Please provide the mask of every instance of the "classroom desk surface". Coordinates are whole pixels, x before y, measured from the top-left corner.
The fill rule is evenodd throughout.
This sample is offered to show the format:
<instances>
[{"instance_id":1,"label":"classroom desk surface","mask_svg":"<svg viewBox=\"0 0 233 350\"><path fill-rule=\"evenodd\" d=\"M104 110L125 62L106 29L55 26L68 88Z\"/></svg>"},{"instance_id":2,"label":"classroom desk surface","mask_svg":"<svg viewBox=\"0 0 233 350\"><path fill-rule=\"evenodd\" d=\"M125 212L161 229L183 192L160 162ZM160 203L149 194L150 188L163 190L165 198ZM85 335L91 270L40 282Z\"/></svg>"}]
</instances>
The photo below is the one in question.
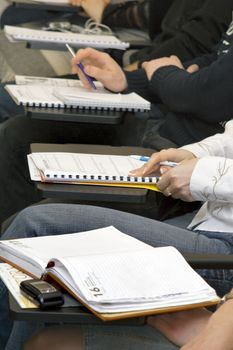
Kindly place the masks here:
<instances>
[{"instance_id":1,"label":"classroom desk surface","mask_svg":"<svg viewBox=\"0 0 233 350\"><path fill-rule=\"evenodd\" d=\"M49 120L53 121L74 122L85 123L108 124L113 125L120 124L123 120L126 113L121 111L105 110L100 110L94 109L96 110L86 109L75 109L77 108L69 109L59 108L29 107L25 107L25 111L28 116L34 119Z\"/></svg>"},{"instance_id":2,"label":"classroom desk surface","mask_svg":"<svg viewBox=\"0 0 233 350\"><path fill-rule=\"evenodd\" d=\"M80 305L76 307L62 307L58 309L45 310L37 309L22 309L17 303L10 293L9 300L9 309L10 317L15 320L19 321L40 322L55 323L62 322L66 323L87 324L112 325L131 325L139 326L145 323L145 318L143 317L134 318L127 320L104 322L95 316L84 307Z\"/></svg>"},{"instance_id":3,"label":"classroom desk surface","mask_svg":"<svg viewBox=\"0 0 233 350\"><path fill-rule=\"evenodd\" d=\"M32 29L40 29L48 26L48 23L53 22L59 23L60 22L68 22L73 25L84 27L86 22L88 18L83 16L78 13L78 8L73 6L69 5L69 8L75 9L69 13L64 9L64 5L62 11L66 13L61 15L59 13L50 20L43 21L43 20L25 23L20 26ZM130 49L139 49L153 45L148 34L145 32L140 30L116 27L117 28L111 28L115 36L123 42L129 42L130 46ZM42 50L49 50L66 51L67 49L64 44L53 42L42 42L31 40L27 40L29 41L25 41L27 48ZM15 6L26 6L29 8L33 7L33 8L37 7L45 10L44 6L48 4L36 3L29 0L15 0ZM80 48L80 44L72 43L72 47L76 49ZM110 49L109 52L116 49ZM50 6L55 6L53 5L47 5ZM59 4L59 8L61 7Z\"/></svg>"},{"instance_id":4,"label":"classroom desk surface","mask_svg":"<svg viewBox=\"0 0 233 350\"><path fill-rule=\"evenodd\" d=\"M9 2L16 7L28 9L43 10L59 11L64 12L77 12L79 11L79 7L76 7L69 4L70 3L64 4L56 4L36 1L24 0L14 0Z\"/></svg>"},{"instance_id":5,"label":"classroom desk surface","mask_svg":"<svg viewBox=\"0 0 233 350\"><path fill-rule=\"evenodd\" d=\"M38 182L36 185L37 189L41 194L43 198L58 198L84 201L112 202L116 202L140 204L146 202L149 190L140 188L112 187L100 186L82 185L60 184L44 183ZM55 144L36 144L31 144L31 152L66 152L83 153L104 154L127 155L133 154L150 155L153 153L153 149L147 149L139 147L117 147L102 145L65 144L61 145Z\"/></svg>"}]
</instances>

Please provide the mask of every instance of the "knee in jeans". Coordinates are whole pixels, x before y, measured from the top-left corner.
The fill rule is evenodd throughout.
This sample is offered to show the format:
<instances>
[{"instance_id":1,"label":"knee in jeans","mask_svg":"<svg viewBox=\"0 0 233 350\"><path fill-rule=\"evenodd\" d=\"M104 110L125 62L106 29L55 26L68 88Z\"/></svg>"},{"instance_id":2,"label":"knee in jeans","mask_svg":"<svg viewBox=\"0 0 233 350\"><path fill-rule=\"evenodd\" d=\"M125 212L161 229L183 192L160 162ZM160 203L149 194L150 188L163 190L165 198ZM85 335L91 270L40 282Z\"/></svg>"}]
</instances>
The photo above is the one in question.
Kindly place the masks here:
<instances>
[{"instance_id":1,"label":"knee in jeans","mask_svg":"<svg viewBox=\"0 0 233 350\"><path fill-rule=\"evenodd\" d=\"M26 342L23 347L22 350L38 350L47 349L49 348L48 345L50 341L49 336L46 331L42 331L42 332L37 333L34 335L27 341Z\"/></svg>"}]
</instances>

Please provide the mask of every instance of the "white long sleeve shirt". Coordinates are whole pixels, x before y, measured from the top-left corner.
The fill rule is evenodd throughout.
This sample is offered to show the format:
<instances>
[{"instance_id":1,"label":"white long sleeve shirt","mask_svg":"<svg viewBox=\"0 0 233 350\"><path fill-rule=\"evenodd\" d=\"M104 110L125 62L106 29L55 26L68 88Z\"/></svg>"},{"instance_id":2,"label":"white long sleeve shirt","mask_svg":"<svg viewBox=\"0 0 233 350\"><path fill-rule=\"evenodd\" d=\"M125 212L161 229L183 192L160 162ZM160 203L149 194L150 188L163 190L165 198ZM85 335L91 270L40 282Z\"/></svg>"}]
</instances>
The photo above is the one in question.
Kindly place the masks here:
<instances>
[{"instance_id":1,"label":"white long sleeve shirt","mask_svg":"<svg viewBox=\"0 0 233 350\"><path fill-rule=\"evenodd\" d=\"M233 119L226 124L224 134L217 134L200 142L182 147L182 148L190 151L199 159L192 174L190 184L190 190L194 199L205 202L188 227L197 230L228 232L233 232Z\"/></svg>"}]
</instances>

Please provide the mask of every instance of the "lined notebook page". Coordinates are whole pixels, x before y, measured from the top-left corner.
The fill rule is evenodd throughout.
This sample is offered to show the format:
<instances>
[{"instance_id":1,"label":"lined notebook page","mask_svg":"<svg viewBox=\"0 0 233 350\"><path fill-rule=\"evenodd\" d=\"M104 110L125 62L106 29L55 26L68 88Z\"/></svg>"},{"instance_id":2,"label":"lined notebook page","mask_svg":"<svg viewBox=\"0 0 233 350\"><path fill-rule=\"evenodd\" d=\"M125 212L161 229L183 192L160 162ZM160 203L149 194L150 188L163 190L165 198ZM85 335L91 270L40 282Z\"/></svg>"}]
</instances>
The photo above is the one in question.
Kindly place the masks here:
<instances>
[{"instance_id":1,"label":"lined notebook page","mask_svg":"<svg viewBox=\"0 0 233 350\"><path fill-rule=\"evenodd\" d=\"M55 153L46 152L44 153L33 153L28 156L29 162L39 169L44 181L74 181L117 182L157 183L157 177L146 177L144 178L129 176L129 172L134 169L141 167L145 162L132 158L128 156L108 155L92 154L70 153L54 152ZM31 177L34 181L36 178L32 178L33 172L31 168Z\"/></svg>"},{"instance_id":2,"label":"lined notebook page","mask_svg":"<svg viewBox=\"0 0 233 350\"><path fill-rule=\"evenodd\" d=\"M150 110L150 102L149 102L137 94L136 93L122 94L114 94L105 90L104 88L89 92L85 91L84 89L80 90L80 88L76 87L56 87L54 90L54 94L64 103L75 107L80 106L81 100L79 99L83 99L83 104L85 107L85 99L87 105L91 107L101 108L104 107L112 109L117 108L122 109L143 111Z\"/></svg>"},{"instance_id":3,"label":"lined notebook page","mask_svg":"<svg viewBox=\"0 0 233 350\"><path fill-rule=\"evenodd\" d=\"M97 310L102 311L106 308L113 311L118 312L130 310L133 306L137 305L137 309L145 309L163 305L174 305L196 302L202 293L203 299L216 295L214 291L187 263L178 251L172 247L162 247L149 250L122 252L107 254L89 255L78 257L68 257L60 259L54 259L55 263L54 270L59 273L69 285L73 285L73 290L78 290L87 301ZM114 303L115 305L101 305L101 303Z\"/></svg>"},{"instance_id":4,"label":"lined notebook page","mask_svg":"<svg viewBox=\"0 0 233 350\"><path fill-rule=\"evenodd\" d=\"M68 80L47 78L27 77L21 76L23 77L17 77L17 85L7 84L5 88L17 104L28 106L57 108L55 107L68 108L101 109L137 111L145 111L150 109L150 103L135 93L125 94L117 94L106 90L100 82L95 82L97 90L87 91L80 82L79 80Z\"/></svg>"},{"instance_id":5,"label":"lined notebook page","mask_svg":"<svg viewBox=\"0 0 233 350\"><path fill-rule=\"evenodd\" d=\"M110 48L115 49L120 49L124 50L129 47L129 43L122 42L116 37L112 35L95 35L89 34L71 33L55 32L40 30L26 28L14 26L4 26L4 31L7 37L11 41L21 41L42 42L60 44L68 44L73 45L77 48L78 47L90 47L102 49Z\"/></svg>"}]
</instances>

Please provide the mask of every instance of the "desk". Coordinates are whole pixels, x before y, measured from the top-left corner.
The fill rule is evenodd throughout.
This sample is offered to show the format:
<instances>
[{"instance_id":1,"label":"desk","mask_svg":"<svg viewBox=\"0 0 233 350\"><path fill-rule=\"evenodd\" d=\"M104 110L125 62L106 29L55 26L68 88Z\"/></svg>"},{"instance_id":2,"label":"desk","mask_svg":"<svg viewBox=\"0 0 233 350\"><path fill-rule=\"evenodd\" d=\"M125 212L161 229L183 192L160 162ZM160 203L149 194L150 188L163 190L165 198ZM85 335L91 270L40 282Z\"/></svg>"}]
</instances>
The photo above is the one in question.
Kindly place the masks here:
<instances>
[{"instance_id":1,"label":"desk","mask_svg":"<svg viewBox=\"0 0 233 350\"><path fill-rule=\"evenodd\" d=\"M65 323L86 324L90 324L113 325L127 325L131 326L142 325L146 322L144 317L133 318L128 320L114 321L104 322L96 317L83 306L73 307L64 307L57 309L51 310L29 309L23 309L19 307L19 306L12 296L10 294L9 299L9 312L11 318L18 321L39 322L56 323L61 322Z\"/></svg>"},{"instance_id":2,"label":"desk","mask_svg":"<svg viewBox=\"0 0 233 350\"><path fill-rule=\"evenodd\" d=\"M145 203L149 192L147 189L135 188L95 186L87 185L56 184L41 183L36 183L37 190L41 193L43 198L63 198L84 201L113 202L117 202L141 204ZM101 154L125 155L136 154L150 155L153 153L153 149L148 149L137 147L117 147L101 145L97 145L67 144L63 145L53 144L31 144L31 152L69 152Z\"/></svg>"},{"instance_id":3,"label":"desk","mask_svg":"<svg viewBox=\"0 0 233 350\"><path fill-rule=\"evenodd\" d=\"M66 4L68 5L62 4L58 4L39 2L27 0L14 0L10 2L13 3L11 4L17 8L29 9L40 10L45 10L57 12L71 12L75 13L79 12L79 7L73 6L68 3Z\"/></svg>"},{"instance_id":4,"label":"desk","mask_svg":"<svg viewBox=\"0 0 233 350\"><path fill-rule=\"evenodd\" d=\"M99 110L75 109L76 108L70 109L58 108L30 107L26 107L25 111L28 116L34 119L48 120L55 121L87 123L106 124L114 125L119 124L123 121L125 112L119 111L103 110Z\"/></svg>"},{"instance_id":5,"label":"desk","mask_svg":"<svg viewBox=\"0 0 233 350\"><path fill-rule=\"evenodd\" d=\"M33 21L32 21L19 25L27 28L39 30L44 27L47 27L49 22L68 22L73 25L84 27L87 20L87 18L83 16L78 13L77 7L70 6L76 10L68 14L65 10L63 15L53 15L50 19ZM140 49L152 45L149 35L145 32L140 30L116 27L117 28L111 28L114 34L117 38L123 42L129 42L130 46L130 49ZM26 47L29 48L39 50L51 50L68 51L63 43L50 42L29 40L27 41L21 41L26 43ZM20 4L20 1L24 2L32 6L37 6L41 7L41 10L44 10L44 4L40 3L35 3L28 0L21 0L17 0L16 4ZM76 49L80 48L80 44L72 43L72 47ZM110 49L110 52L114 50L116 49Z\"/></svg>"}]
</instances>

